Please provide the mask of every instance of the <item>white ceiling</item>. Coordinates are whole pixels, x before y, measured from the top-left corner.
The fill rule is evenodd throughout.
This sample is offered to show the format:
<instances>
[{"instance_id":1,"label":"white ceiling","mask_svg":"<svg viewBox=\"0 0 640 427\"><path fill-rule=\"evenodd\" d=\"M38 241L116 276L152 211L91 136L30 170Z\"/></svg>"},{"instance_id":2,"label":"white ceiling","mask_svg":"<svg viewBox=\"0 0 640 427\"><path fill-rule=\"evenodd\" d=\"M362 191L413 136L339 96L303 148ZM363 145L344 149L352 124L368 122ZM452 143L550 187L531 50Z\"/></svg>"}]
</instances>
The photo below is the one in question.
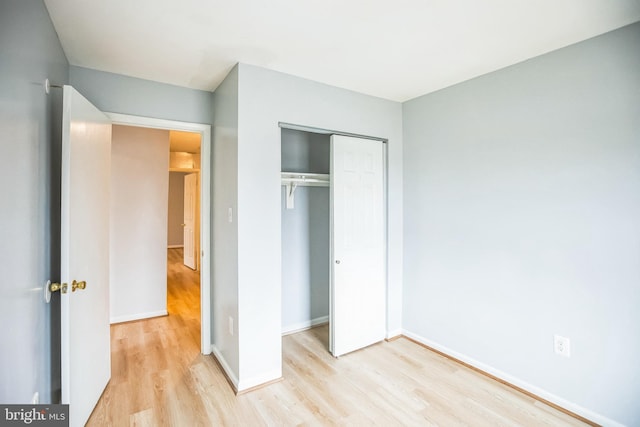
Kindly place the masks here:
<instances>
[{"instance_id":1,"label":"white ceiling","mask_svg":"<svg viewBox=\"0 0 640 427\"><path fill-rule=\"evenodd\" d=\"M44 0L70 64L198 89L214 90L237 61L256 65L367 94L398 101L404 101L603 33L640 20L640 0L277 0Z\"/></svg>"}]
</instances>

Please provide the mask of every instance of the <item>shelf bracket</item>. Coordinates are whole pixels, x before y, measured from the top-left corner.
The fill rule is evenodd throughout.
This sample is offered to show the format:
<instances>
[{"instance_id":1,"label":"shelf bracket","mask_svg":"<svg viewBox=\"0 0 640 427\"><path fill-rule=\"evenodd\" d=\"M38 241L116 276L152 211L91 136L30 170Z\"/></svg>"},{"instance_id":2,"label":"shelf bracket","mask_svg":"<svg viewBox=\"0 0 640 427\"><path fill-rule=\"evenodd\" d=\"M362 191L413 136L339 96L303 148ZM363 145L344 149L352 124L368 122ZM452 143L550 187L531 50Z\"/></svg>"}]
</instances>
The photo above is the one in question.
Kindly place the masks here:
<instances>
[{"instance_id":1,"label":"shelf bracket","mask_svg":"<svg viewBox=\"0 0 640 427\"><path fill-rule=\"evenodd\" d=\"M288 182L286 185L286 209L293 209L294 207L294 194L297 187L297 183Z\"/></svg>"}]
</instances>

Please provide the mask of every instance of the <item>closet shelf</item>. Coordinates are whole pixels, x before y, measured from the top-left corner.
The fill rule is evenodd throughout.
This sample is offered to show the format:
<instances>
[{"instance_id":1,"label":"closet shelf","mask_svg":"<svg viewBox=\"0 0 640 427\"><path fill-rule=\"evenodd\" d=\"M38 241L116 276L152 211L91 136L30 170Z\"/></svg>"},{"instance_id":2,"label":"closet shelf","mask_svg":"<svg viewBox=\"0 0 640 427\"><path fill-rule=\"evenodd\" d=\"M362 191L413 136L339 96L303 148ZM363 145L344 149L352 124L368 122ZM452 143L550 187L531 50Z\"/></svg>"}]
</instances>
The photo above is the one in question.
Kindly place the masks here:
<instances>
[{"instance_id":1,"label":"closet shelf","mask_svg":"<svg viewBox=\"0 0 640 427\"><path fill-rule=\"evenodd\" d=\"M285 172L281 172L281 184L286 186L286 209L294 209L294 195L295 191L298 186L329 187L330 185L330 174L307 173Z\"/></svg>"},{"instance_id":2,"label":"closet shelf","mask_svg":"<svg viewBox=\"0 0 640 427\"><path fill-rule=\"evenodd\" d=\"M281 181L282 185L296 184L298 186L319 186L328 187L330 182L330 174L308 173L286 172L281 172Z\"/></svg>"}]
</instances>

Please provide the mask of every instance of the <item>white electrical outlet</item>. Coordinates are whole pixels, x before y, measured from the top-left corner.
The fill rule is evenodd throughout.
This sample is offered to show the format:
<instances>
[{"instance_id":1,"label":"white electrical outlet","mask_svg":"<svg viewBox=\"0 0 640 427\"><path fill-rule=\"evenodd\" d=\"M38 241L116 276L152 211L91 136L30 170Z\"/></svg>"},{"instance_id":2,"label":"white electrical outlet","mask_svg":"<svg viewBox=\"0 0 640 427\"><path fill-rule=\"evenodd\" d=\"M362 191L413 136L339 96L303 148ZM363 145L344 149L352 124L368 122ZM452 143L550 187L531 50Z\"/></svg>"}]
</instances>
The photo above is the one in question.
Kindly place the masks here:
<instances>
[{"instance_id":1,"label":"white electrical outlet","mask_svg":"<svg viewBox=\"0 0 640 427\"><path fill-rule=\"evenodd\" d=\"M229 334L232 335L234 335L234 322L233 317L229 316L228 321Z\"/></svg>"},{"instance_id":2,"label":"white electrical outlet","mask_svg":"<svg viewBox=\"0 0 640 427\"><path fill-rule=\"evenodd\" d=\"M554 351L555 353L568 358L570 357L570 339L559 335L554 335Z\"/></svg>"},{"instance_id":3,"label":"white electrical outlet","mask_svg":"<svg viewBox=\"0 0 640 427\"><path fill-rule=\"evenodd\" d=\"M32 398L31 403L31 404L35 405L39 404L39 392L35 392Z\"/></svg>"}]
</instances>

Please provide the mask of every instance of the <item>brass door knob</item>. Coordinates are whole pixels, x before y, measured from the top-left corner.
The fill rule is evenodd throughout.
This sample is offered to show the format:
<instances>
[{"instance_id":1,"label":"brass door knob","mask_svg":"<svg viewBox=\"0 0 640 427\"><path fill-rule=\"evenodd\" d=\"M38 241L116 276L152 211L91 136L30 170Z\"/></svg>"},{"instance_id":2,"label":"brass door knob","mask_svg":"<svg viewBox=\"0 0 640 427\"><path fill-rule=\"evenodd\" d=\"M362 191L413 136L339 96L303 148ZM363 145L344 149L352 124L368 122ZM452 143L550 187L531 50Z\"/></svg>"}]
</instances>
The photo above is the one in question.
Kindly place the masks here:
<instances>
[{"instance_id":1,"label":"brass door knob","mask_svg":"<svg viewBox=\"0 0 640 427\"><path fill-rule=\"evenodd\" d=\"M86 287L86 281L82 281L78 282L75 280L73 280L72 285L72 292L74 292L77 290L75 289L80 289L84 290Z\"/></svg>"},{"instance_id":2,"label":"brass door knob","mask_svg":"<svg viewBox=\"0 0 640 427\"><path fill-rule=\"evenodd\" d=\"M61 283L63 284L57 283L50 283L49 286L49 291L53 293L54 292L60 291L62 293L67 293L67 289L68 287L67 283Z\"/></svg>"}]
</instances>

